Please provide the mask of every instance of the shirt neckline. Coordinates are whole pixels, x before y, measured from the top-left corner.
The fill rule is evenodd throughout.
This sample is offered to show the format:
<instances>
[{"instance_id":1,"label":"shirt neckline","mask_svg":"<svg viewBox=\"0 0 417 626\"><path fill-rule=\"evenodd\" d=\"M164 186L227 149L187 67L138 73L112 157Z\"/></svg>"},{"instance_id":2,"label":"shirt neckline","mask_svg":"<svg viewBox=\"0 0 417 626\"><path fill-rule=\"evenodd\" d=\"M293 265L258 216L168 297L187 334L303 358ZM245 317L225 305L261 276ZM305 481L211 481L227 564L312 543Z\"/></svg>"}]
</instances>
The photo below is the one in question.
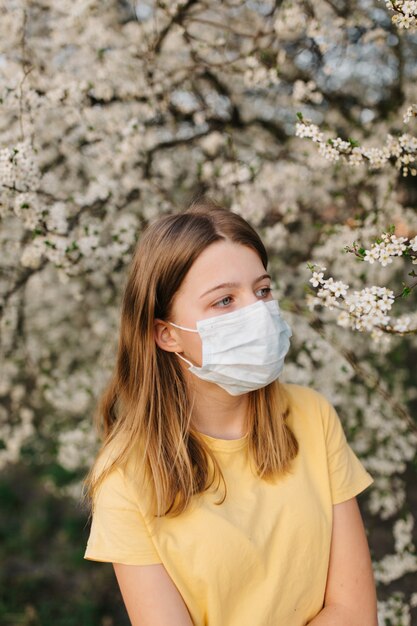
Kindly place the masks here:
<instances>
[{"instance_id":1,"label":"shirt neckline","mask_svg":"<svg viewBox=\"0 0 417 626\"><path fill-rule=\"evenodd\" d=\"M213 437L204 433L199 432L199 436L203 438L212 449L225 452L238 450L244 448L248 443L248 432L242 437L235 439L224 439Z\"/></svg>"}]
</instances>

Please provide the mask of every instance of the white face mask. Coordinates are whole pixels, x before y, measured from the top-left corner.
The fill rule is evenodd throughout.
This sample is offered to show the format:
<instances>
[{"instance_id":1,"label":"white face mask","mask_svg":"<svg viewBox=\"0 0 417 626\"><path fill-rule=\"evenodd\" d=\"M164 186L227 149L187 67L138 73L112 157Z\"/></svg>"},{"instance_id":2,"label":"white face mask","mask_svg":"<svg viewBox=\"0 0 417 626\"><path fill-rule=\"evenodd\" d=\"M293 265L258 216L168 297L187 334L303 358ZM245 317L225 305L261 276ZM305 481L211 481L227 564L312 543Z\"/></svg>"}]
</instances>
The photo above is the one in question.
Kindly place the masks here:
<instances>
[{"instance_id":1,"label":"white face mask","mask_svg":"<svg viewBox=\"0 0 417 626\"><path fill-rule=\"evenodd\" d=\"M229 313L200 320L196 322L197 329L192 329L169 322L168 323L180 329L199 333L202 340L202 367L197 367L176 352L178 356L190 365L189 370L201 379L217 384L234 397L265 386L277 379L283 368L285 358L290 346L291 328L281 316L277 300L270 301L258 301L250 305Z\"/></svg>"}]
</instances>

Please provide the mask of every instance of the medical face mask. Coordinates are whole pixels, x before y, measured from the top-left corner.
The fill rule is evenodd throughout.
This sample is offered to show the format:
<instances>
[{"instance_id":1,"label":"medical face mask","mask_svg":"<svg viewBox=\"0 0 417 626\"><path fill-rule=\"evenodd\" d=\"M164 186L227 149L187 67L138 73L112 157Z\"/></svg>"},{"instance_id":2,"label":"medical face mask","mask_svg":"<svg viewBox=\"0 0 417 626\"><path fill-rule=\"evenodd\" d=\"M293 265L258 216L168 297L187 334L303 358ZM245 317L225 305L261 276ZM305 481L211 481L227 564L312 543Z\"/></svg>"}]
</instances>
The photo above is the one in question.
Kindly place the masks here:
<instances>
[{"instance_id":1,"label":"medical face mask","mask_svg":"<svg viewBox=\"0 0 417 626\"><path fill-rule=\"evenodd\" d=\"M183 330L199 333L202 340L202 366L198 367L179 354L175 354L189 364L189 371L204 380L215 383L234 396L243 394L263 387L277 379L283 368L285 358L290 346L291 328L281 316L277 300L259 301L235 311L197 321L195 330L169 322L168 323Z\"/></svg>"}]
</instances>

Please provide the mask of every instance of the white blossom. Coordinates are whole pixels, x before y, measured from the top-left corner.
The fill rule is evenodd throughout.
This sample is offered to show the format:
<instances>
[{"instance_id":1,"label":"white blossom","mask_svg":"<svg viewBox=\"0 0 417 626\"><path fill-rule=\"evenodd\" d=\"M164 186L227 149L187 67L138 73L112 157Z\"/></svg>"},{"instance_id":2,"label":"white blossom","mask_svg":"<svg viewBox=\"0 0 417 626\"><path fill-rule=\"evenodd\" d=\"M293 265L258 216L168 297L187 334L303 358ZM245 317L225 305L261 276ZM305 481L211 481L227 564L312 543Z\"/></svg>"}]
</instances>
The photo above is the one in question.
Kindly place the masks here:
<instances>
[{"instance_id":1,"label":"white blossom","mask_svg":"<svg viewBox=\"0 0 417 626\"><path fill-rule=\"evenodd\" d=\"M378 618L378 626L386 626L394 624L397 626L411 626L411 619L410 608L405 602L405 594L402 592L395 592L386 600L377 600Z\"/></svg>"},{"instance_id":2,"label":"white blossom","mask_svg":"<svg viewBox=\"0 0 417 626\"><path fill-rule=\"evenodd\" d=\"M323 143L321 142L319 146L319 153L327 159L331 161L338 161L340 157L340 154L338 150L331 145L327 143Z\"/></svg>"},{"instance_id":3,"label":"white blossom","mask_svg":"<svg viewBox=\"0 0 417 626\"><path fill-rule=\"evenodd\" d=\"M371 249L366 249L363 259L370 263L377 261L384 267L388 264L392 262L392 256L401 256L407 247L406 243L408 238L404 237L398 237L392 234L383 233L381 242L372 244Z\"/></svg>"},{"instance_id":4,"label":"white blossom","mask_svg":"<svg viewBox=\"0 0 417 626\"><path fill-rule=\"evenodd\" d=\"M25 246L21 255L20 262L22 266L34 269L38 268L40 266L44 250L43 244L41 239L37 238L32 242Z\"/></svg>"},{"instance_id":5,"label":"white blossom","mask_svg":"<svg viewBox=\"0 0 417 626\"><path fill-rule=\"evenodd\" d=\"M412 532L414 525L414 520L411 514L408 514L405 519L398 519L394 524L393 531L395 542L395 549L397 553L403 553L407 549L413 552L415 550L413 542Z\"/></svg>"},{"instance_id":6,"label":"white blossom","mask_svg":"<svg viewBox=\"0 0 417 626\"><path fill-rule=\"evenodd\" d=\"M410 120L410 119L417 116L417 104L413 104L409 106L408 106L405 113L403 117L403 122L407 124Z\"/></svg>"},{"instance_id":7,"label":"white blossom","mask_svg":"<svg viewBox=\"0 0 417 626\"><path fill-rule=\"evenodd\" d=\"M91 428L77 428L77 429L65 431L59 433L58 442L59 447L58 456L58 461L61 466L70 471L78 469L89 464L91 457L94 453L97 442L94 432Z\"/></svg>"},{"instance_id":8,"label":"white blossom","mask_svg":"<svg viewBox=\"0 0 417 626\"><path fill-rule=\"evenodd\" d=\"M397 15L393 16L392 19L393 23L401 29L405 29L407 30L414 27L416 24L416 19L414 16L397 14Z\"/></svg>"},{"instance_id":9,"label":"white blossom","mask_svg":"<svg viewBox=\"0 0 417 626\"><path fill-rule=\"evenodd\" d=\"M65 234L68 228L67 213L67 205L63 202L55 202L52 206L48 207L47 223L48 229L56 232L60 234Z\"/></svg>"},{"instance_id":10,"label":"white blossom","mask_svg":"<svg viewBox=\"0 0 417 626\"><path fill-rule=\"evenodd\" d=\"M296 126L296 131L295 133L297 137L306 138L311 138L313 141L322 144L324 136L317 125L313 124L297 123Z\"/></svg>"},{"instance_id":11,"label":"white blossom","mask_svg":"<svg viewBox=\"0 0 417 626\"><path fill-rule=\"evenodd\" d=\"M379 583L388 584L395 580L399 579L407 573L417 572L417 556L414 554L406 551L401 554L402 555L394 554L385 555L374 567L374 573L376 582Z\"/></svg>"},{"instance_id":12,"label":"white blossom","mask_svg":"<svg viewBox=\"0 0 417 626\"><path fill-rule=\"evenodd\" d=\"M400 333L405 332L413 328L412 320L410 316L408 315L404 315L404 316L397 318L392 325L394 331L395 331Z\"/></svg>"},{"instance_id":13,"label":"white blossom","mask_svg":"<svg viewBox=\"0 0 417 626\"><path fill-rule=\"evenodd\" d=\"M36 155L32 145L29 140L24 140L17 143L12 147L0 150L0 185L16 188L21 191L33 191L39 188L41 175L39 169Z\"/></svg>"},{"instance_id":14,"label":"white blossom","mask_svg":"<svg viewBox=\"0 0 417 626\"><path fill-rule=\"evenodd\" d=\"M416 252L417 252L417 236L415 236L415 237L409 240L409 244L412 250Z\"/></svg>"},{"instance_id":15,"label":"white blossom","mask_svg":"<svg viewBox=\"0 0 417 626\"><path fill-rule=\"evenodd\" d=\"M324 274L323 272L319 272L313 271L313 275L312 278L309 279L309 282L311 282L313 286L317 286L321 283L323 282L323 278Z\"/></svg>"}]
</instances>

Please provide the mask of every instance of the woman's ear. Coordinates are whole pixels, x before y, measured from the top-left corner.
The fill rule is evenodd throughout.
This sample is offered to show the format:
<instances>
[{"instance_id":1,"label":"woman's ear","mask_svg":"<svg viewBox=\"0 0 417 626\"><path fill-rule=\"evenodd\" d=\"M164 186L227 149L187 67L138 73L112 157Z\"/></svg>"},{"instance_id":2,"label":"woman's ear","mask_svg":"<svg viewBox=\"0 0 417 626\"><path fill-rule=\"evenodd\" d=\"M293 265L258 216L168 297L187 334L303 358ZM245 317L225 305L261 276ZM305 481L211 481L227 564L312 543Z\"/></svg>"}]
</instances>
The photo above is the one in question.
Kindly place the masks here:
<instances>
[{"instance_id":1,"label":"woman's ear","mask_svg":"<svg viewBox=\"0 0 417 626\"><path fill-rule=\"evenodd\" d=\"M182 346L174 329L165 322L159 319L154 319L154 334L155 340L158 346L162 349L169 352L182 352Z\"/></svg>"}]
</instances>

